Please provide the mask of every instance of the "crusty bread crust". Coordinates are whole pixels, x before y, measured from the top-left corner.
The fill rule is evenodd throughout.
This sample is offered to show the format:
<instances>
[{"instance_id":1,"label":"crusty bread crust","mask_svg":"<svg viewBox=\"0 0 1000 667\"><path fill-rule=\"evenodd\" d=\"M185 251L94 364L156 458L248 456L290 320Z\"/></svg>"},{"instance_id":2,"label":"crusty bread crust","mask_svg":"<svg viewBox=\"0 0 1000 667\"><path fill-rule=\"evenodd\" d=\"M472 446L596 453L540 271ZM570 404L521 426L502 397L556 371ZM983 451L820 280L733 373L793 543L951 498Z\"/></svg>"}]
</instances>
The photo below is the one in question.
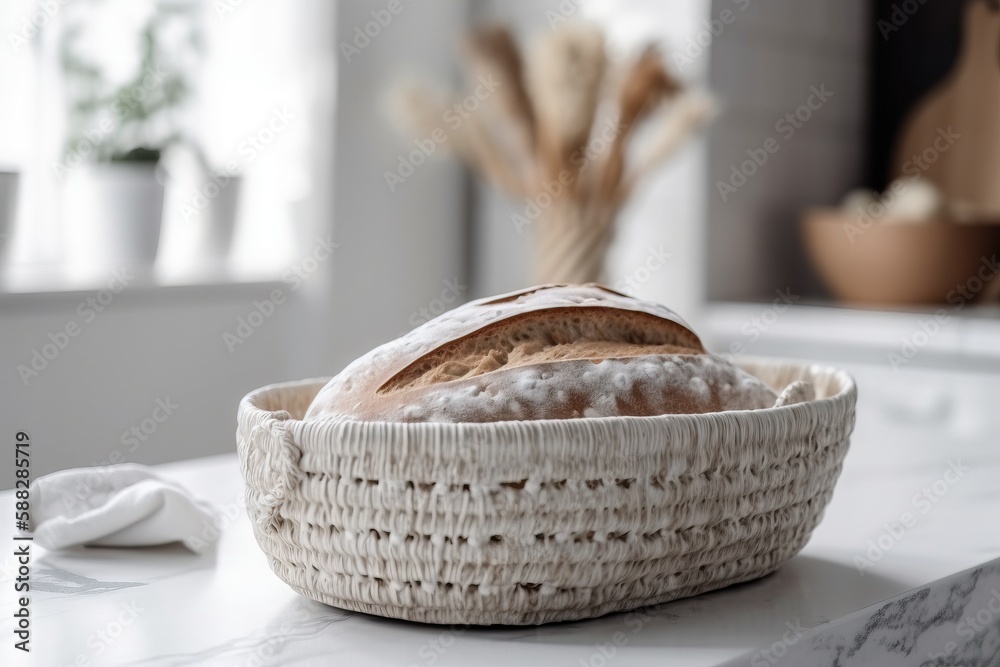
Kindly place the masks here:
<instances>
[{"instance_id":1,"label":"crusty bread crust","mask_svg":"<svg viewBox=\"0 0 1000 667\"><path fill-rule=\"evenodd\" d=\"M459 339L446 343L412 363L380 387L379 394L467 377L472 377L504 368L510 368L548 361L575 359L602 359L612 357L631 357L657 353L698 353L704 351L695 335L678 324L647 313L579 306L532 311L512 316L485 326Z\"/></svg>"},{"instance_id":2,"label":"crusty bread crust","mask_svg":"<svg viewBox=\"0 0 1000 667\"><path fill-rule=\"evenodd\" d=\"M671 310L635 299L590 283L578 286L548 285L466 304L373 351L351 364L320 391L305 418L335 417L371 421L425 421L470 422L703 412L771 407L776 397L767 386L723 360L707 354L697 336Z\"/></svg>"}]
</instances>

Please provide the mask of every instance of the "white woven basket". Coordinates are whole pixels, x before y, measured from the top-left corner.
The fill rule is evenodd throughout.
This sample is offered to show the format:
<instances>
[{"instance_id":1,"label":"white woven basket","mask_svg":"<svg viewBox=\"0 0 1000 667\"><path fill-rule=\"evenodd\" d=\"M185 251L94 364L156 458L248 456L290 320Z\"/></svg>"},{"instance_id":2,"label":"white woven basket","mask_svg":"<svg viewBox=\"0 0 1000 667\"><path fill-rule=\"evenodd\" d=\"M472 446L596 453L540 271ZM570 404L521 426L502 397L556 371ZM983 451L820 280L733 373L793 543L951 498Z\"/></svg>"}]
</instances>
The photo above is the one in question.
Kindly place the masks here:
<instances>
[{"instance_id":1,"label":"white woven basket","mask_svg":"<svg viewBox=\"0 0 1000 667\"><path fill-rule=\"evenodd\" d=\"M803 548L833 493L854 423L856 388L848 374L833 369L771 362L746 362L741 365L779 390L798 379L813 383L818 399L771 409L704 414L463 424L338 423L331 421L299 421L325 379L273 385L250 393L239 406L238 446L255 536L276 574L300 594L345 609L429 623L534 624L591 617L694 595L768 574Z\"/></svg>"}]
</instances>

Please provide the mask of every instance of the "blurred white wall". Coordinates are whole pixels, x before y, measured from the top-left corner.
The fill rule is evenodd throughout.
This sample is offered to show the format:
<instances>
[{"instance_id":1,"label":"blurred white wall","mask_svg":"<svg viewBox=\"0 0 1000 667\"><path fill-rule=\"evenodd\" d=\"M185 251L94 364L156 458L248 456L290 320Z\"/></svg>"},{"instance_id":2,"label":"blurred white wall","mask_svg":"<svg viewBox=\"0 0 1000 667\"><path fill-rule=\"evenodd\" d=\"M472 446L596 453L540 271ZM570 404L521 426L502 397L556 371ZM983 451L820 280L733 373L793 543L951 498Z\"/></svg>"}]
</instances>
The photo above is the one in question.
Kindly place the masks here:
<instances>
[{"instance_id":1,"label":"blurred white wall","mask_svg":"<svg viewBox=\"0 0 1000 667\"><path fill-rule=\"evenodd\" d=\"M333 362L317 365L317 372L332 372L373 347L412 328L422 309L431 308L457 281L460 300L467 300L464 252L466 203L464 174L455 162L435 153L400 183L387 184L386 172L398 172L400 159L408 161L415 148L413 139L396 130L391 120L391 90L411 77L446 81L456 73L455 43L468 18L466 3L449 0L399 4L403 9L356 54L349 47L366 43L357 37L359 30L372 29L373 12L384 12L387 2L378 0L337 3L338 92L333 169L336 191L332 218L335 238L342 246L338 260L333 263L332 291L328 303L315 305L325 311L333 337L315 342ZM349 63L343 49L351 52Z\"/></svg>"},{"instance_id":2,"label":"blurred white wall","mask_svg":"<svg viewBox=\"0 0 1000 667\"><path fill-rule=\"evenodd\" d=\"M231 354L221 336L250 311L253 300L264 299L274 286L247 285L167 290L122 292L88 323L89 314L80 315L79 306L96 293L0 295L0 365L0 418L8 438L21 429L31 434L32 474L36 477L58 469L124 461L154 463L234 451L236 405L243 394L259 386L288 376L287 349L293 327L288 319L280 315L268 321ZM36 375L23 382L17 366L31 367L33 352L51 344L50 333L58 338L71 321L81 329ZM0 480L0 486L7 488L13 484L13 477ZM157 410L158 400L177 409ZM162 422L149 421L156 415Z\"/></svg>"}]
</instances>

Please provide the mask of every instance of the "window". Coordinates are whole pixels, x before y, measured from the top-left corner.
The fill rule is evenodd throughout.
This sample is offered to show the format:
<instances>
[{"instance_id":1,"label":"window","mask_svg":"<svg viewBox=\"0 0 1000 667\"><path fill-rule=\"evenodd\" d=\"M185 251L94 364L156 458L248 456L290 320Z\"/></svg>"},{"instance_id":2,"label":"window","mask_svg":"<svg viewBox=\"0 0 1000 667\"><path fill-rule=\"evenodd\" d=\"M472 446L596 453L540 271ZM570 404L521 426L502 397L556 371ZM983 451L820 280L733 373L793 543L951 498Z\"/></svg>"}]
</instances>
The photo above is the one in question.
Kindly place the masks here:
<instances>
[{"instance_id":1,"label":"window","mask_svg":"<svg viewBox=\"0 0 1000 667\"><path fill-rule=\"evenodd\" d=\"M31 0L4 0L0 14L6 42L0 50L0 128L0 171L19 171L18 202L3 272L27 285L39 280L80 284L92 275L87 259L108 250L102 243L121 242L123 233L107 228L108 211L136 224L156 206L155 196L143 197L137 205L111 197L95 183L94 158L119 160L137 147L165 147L155 176L163 188L162 222L153 277L165 281L196 281L207 275L237 276L283 271L291 259L301 230L301 203L321 185L316 178L311 122L333 122L315 113L332 94L335 81L318 48L319 20L332 20L332 10L317 9L313 0L243 2L239 0L87 0L41 3ZM226 214L227 196L235 202L235 234L224 262L214 258L210 241Z\"/></svg>"}]
</instances>

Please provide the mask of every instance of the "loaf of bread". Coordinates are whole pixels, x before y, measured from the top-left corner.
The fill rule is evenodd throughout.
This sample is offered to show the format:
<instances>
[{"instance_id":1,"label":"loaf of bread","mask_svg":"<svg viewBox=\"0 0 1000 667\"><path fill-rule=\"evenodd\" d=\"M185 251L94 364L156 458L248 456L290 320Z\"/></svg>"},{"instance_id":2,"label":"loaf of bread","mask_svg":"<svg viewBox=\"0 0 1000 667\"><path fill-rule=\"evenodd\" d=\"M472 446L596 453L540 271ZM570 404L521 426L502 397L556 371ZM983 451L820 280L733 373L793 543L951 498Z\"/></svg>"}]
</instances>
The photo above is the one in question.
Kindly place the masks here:
<instances>
[{"instance_id":1,"label":"loaf of bread","mask_svg":"<svg viewBox=\"0 0 1000 667\"><path fill-rule=\"evenodd\" d=\"M465 304L368 353L348 366L318 393L307 412L306 419L333 417L352 420L406 422L480 422L696 413L773 407L777 396L767 385L723 359L707 354L699 339L678 316L664 306L642 301L594 284L580 285L547 285Z\"/></svg>"}]
</instances>

